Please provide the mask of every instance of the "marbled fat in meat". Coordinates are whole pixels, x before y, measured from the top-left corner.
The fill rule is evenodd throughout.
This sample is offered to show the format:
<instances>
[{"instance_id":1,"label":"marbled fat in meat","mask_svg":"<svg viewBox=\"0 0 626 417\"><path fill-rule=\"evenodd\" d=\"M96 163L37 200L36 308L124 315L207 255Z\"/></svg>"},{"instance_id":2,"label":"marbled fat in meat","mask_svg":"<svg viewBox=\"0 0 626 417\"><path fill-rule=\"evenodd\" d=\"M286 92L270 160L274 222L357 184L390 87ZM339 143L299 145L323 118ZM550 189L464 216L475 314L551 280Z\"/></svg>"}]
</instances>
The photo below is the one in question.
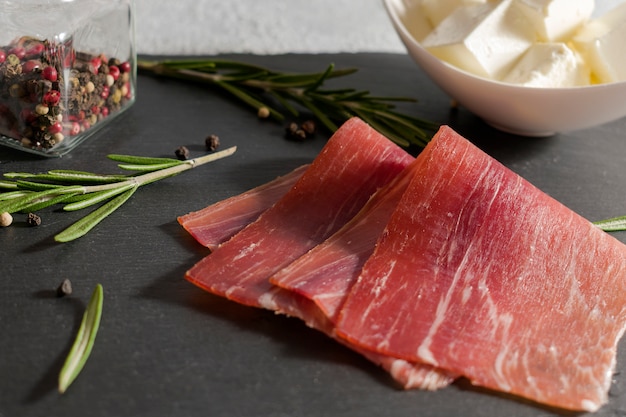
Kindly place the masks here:
<instances>
[{"instance_id":1,"label":"marbled fat in meat","mask_svg":"<svg viewBox=\"0 0 626 417\"><path fill-rule=\"evenodd\" d=\"M246 227L190 269L185 278L208 291L247 305L270 308L272 285L269 281L269 277L327 238L340 228L356 214L378 188L386 184L415 159L358 118L352 118L343 124L329 140L315 160L287 194L261 215L257 220Z\"/></svg>"},{"instance_id":2,"label":"marbled fat in meat","mask_svg":"<svg viewBox=\"0 0 626 417\"><path fill-rule=\"evenodd\" d=\"M340 314L337 329L339 336L363 348L411 361L420 361L465 376L474 384L524 397L542 403L568 409L594 411L606 402L616 359L616 347L626 325L626 246L527 182L448 128L444 126L418 158L424 159L349 295Z\"/></svg>"},{"instance_id":3,"label":"marbled fat in meat","mask_svg":"<svg viewBox=\"0 0 626 417\"><path fill-rule=\"evenodd\" d=\"M249 224L256 220L261 214L283 197L308 168L308 164L297 168L290 172L271 181L240 194L221 201L194 212L178 217L178 221L200 244L213 250Z\"/></svg>"}]
</instances>

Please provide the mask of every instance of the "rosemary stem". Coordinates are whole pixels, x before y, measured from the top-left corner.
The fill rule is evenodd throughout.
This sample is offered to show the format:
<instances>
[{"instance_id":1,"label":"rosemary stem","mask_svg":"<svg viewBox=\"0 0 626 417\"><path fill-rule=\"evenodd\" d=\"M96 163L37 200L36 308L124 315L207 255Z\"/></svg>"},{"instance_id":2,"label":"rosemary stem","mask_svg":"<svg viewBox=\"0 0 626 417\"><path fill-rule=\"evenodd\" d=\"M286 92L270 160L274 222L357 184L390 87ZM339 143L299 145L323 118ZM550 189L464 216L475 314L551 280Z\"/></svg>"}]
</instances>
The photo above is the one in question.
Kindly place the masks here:
<instances>
[{"instance_id":1,"label":"rosemary stem","mask_svg":"<svg viewBox=\"0 0 626 417\"><path fill-rule=\"evenodd\" d=\"M133 185L140 186L170 176L176 175L180 173L204 164L224 158L231 155L236 151L237 147L235 146L213 153L189 160L187 160L178 165L130 178L124 181L100 185L88 186L84 186L82 192L84 194L94 192L103 191L123 187L129 185Z\"/></svg>"}]
</instances>

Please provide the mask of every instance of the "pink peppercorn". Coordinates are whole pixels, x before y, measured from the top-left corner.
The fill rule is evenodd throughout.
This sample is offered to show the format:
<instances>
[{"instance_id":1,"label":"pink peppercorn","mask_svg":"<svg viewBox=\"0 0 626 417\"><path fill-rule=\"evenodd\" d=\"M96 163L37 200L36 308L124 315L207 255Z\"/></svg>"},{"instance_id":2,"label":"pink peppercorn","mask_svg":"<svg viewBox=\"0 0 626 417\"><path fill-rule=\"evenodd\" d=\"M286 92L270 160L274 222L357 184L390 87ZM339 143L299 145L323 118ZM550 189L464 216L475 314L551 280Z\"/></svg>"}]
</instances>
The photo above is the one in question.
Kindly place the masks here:
<instances>
[{"instance_id":1,"label":"pink peppercorn","mask_svg":"<svg viewBox=\"0 0 626 417\"><path fill-rule=\"evenodd\" d=\"M120 75L120 71L119 67L115 66L116 65L111 65L109 68L109 73L113 78L114 80L118 80L118 79Z\"/></svg>"},{"instance_id":2,"label":"pink peppercorn","mask_svg":"<svg viewBox=\"0 0 626 417\"><path fill-rule=\"evenodd\" d=\"M45 67L42 72L42 74L43 78L52 82L56 82L58 78L58 74L56 69L52 65Z\"/></svg>"},{"instance_id":3,"label":"pink peppercorn","mask_svg":"<svg viewBox=\"0 0 626 417\"><path fill-rule=\"evenodd\" d=\"M102 99L107 99L109 95L110 91L109 87L107 86L103 86L102 91L100 95Z\"/></svg>"},{"instance_id":4,"label":"pink peppercorn","mask_svg":"<svg viewBox=\"0 0 626 417\"><path fill-rule=\"evenodd\" d=\"M101 113L103 117L107 117L109 114L109 108L107 107L102 107L101 109Z\"/></svg>"},{"instance_id":5,"label":"pink peppercorn","mask_svg":"<svg viewBox=\"0 0 626 417\"><path fill-rule=\"evenodd\" d=\"M20 60L24 58L26 54L25 49L21 47L13 47L9 52L9 54L13 54L17 56Z\"/></svg>"},{"instance_id":6,"label":"pink peppercorn","mask_svg":"<svg viewBox=\"0 0 626 417\"><path fill-rule=\"evenodd\" d=\"M51 90L46 93L45 93L43 98L43 102L50 106L54 106L58 104L60 101L60 92L56 90Z\"/></svg>"},{"instance_id":7,"label":"pink peppercorn","mask_svg":"<svg viewBox=\"0 0 626 417\"><path fill-rule=\"evenodd\" d=\"M96 58L91 59L89 67L90 71L94 74L98 74L99 69L102 63L101 59L98 57L94 57Z\"/></svg>"},{"instance_id":8,"label":"pink peppercorn","mask_svg":"<svg viewBox=\"0 0 626 417\"><path fill-rule=\"evenodd\" d=\"M80 133L81 128L79 123L75 122L72 122L70 126L69 133L72 136L74 136Z\"/></svg>"},{"instance_id":9,"label":"pink peppercorn","mask_svg":"<svg viewBox=\"0 0 626 417\"><path fill-rule=\"evenodd\" d=\"M0 49L0 63L3 63L6 59L6 54L4 50Z\"/></svg>"},{"instance_id":10,"label":"pink peppercorn","mask_svg":"<svg viewBox=\"0 0 626 417\"><path fill-rule=\"evenodd\" d=\"M28 60L22 64L22 72L24 73L28 73L33 71L36 69L41 67L41 62L37 60Z\"/></svg>"},{"instance_id":11,"label":"pink peppercorn","mask_svg":"<svg viewBox=\"0 0 626 417\"><path fill-rule=\"evenodd\" d=\"M63 128L61 123L57 121L58 122L56 122L49 126L48 131L51 134L59 133L62 132Z\"/></svg>"},{"instance_id":12,"label":"pink peppercorn","mask_svg":"<svg viewBox=\"0 0 626 417\"><path fill-rule=\"evenodd\" d=\"M120 71L124 73L132 71L131 70L131 66L129 62L128 61L121 63L119 66Z\"/></svg>"},{"instance_id":13,"label":"pink peppercorn","mask_svg":"<svg viewBox=\"0 0 626 417\"><path fill-rule=\"evenodd\" d=\"M36 56L41 54L44 50L44 45L41 43L37 43L25 51L25 56Z\"/></svg>"}]
</instances>

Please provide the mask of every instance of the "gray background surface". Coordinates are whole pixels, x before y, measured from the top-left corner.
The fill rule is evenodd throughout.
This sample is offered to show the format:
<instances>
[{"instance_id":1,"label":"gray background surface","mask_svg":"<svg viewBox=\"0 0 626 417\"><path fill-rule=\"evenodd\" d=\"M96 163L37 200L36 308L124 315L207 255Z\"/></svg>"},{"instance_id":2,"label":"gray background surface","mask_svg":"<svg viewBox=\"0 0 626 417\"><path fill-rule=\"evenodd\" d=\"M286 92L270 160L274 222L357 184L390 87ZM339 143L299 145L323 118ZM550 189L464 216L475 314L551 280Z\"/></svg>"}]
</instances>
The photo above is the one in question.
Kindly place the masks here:
<instances>
[{"instance_id":1,"label":"gray background surface","mask_svg":"<svg viewBox=\"0 0 626 417\"><path fill-rule=\"evenodd\" d=\"M246 108L224 96L190 83L139 76L138 102L114 124L61 159L42 159L11 149L0 149L0 172L63 169L91 170L103 173L119 172L105 155L115 153L171 157L178 146L187 145L193 156L203 153L203 139L212 132L221 136L223 148L237 144L238 152L231 157L140 189L122 208L85 237L67 244L55 244L51 238L83 213L62 213L55 209L42 211L43 225L29 229L19 217L11 228L0 228L0 417L149 416L365 417L506 416L516 417L575 416L477 388L462 380L439 392L401 391L384 372L356 354L295 320L239 305L205 293L183 279L185 271L207 254L176 222L176 217L259 185L315 158L328 136L322 132L309 142L297 143L284 140L284 125L260 121ZM378 96L414 96L420 102L402 104L401 110L450 125L544 191L591 220L626 214L626 119L593 129L543 138L521 138L498 132L462 109L450 112L449 99L431 84L406 55L363 53L265 56L236 55L227 57L290 71L323 70L330 61L341 67L356 67L361 70L350 78L334 80L329 86L367 89ZM90 294L97 282L104 286L104 310L100 330L91 356L80 376L62 397L56 391L57 377ZM626 359L623 342L609 404L595 414L600 417L621 416L626 412ZM54 296L55 287L66 277L74 283L74 295L59 299ZM616 232L615 236L625 242L626 234Z\"/></svg>"}]
</instances>

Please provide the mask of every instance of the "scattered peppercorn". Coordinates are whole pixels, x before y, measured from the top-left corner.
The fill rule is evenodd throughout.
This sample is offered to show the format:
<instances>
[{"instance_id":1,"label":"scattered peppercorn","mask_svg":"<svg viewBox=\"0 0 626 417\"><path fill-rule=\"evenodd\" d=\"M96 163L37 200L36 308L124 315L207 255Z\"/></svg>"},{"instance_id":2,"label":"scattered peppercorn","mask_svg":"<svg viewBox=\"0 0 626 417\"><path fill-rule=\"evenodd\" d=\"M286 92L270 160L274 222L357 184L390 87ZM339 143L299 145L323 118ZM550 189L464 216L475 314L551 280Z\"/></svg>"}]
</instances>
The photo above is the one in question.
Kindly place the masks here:
<instances>
[{"instance_id":1,"label":"scattered peppercorn","mask_svg":"<svg viewBox=\"0 0 626 417\"><path fill-rule=\"evenodd\" d=\"M188 148L184 146L181 146L175 150L175 154L178 159L181 160L187 160L189 156L189 152Z\"/></svg>"},{"instance_id":2,"label":"scattered peppercorn","mask_svg":"<svg viewBox=\"0 0 626 417\"><path fill-rule=\"evenodd\" d=\"M0 226L5 227L7 227L11 225L13 221L13 218L10 213L6 212L2 212L4 213L0 214Z\"/></svg>"},{"instance_id":3,"label":"scattered peppercorn","mask_svg":"<svg viewBox=\"0 0 626 417\"><path fill-rule=\"evenodd\" d=\"M57 288L56 295L57 293L57 297L62 297L67 296L72 294L72 285L70 280L65 278Z\"/></svg>"},{"instance_id":4,"label":"scattered peppercorn","mask_svg":"<svg viewBox=\"0 0 626 417\"><path fill-rule=\"evenodd\" d=\"M41 223L41 217L36 214L32 213L28 213L26 221L28 225L32 227L39 226Z\"/></svg>"},{"instance_id":5,"label":"scattered peppercorn","mask_svg":"<svg viewBox=\"0 0 626 417\"><path fill-rule=\"evenodd\" d=\"M307 134L297 123L293 122L287 126L286 131L286 135L288 139L298 141L302 141L306 139L307 138Z\"/></svg>"},{"instance_id":6,"label":"scattered peppercorn","mask_svg":"<svg viewBox=\"0 0 626 417\"><path fill-rule=\"evenodd\" d=\"M207 150L210 151L214 151L218 148L220 144L220 140L218 136L214 134L210 134L212 135L207 136L205 140L205 145Z\"/></svg>"},{"instance_id":7,"label":"scattered peppercorn","mask_svg":"<svg viewBox=\"0 0 626 417\"><path fill-rule=\"evenodd\" d=\"M305 131L308 137L314 134L316 130L316 126L315 121L311 120L307 120L301 124L301 129Z\"/></svg>"},{"instance_id":8,"label":"scattered peppercorn","mask_svg":"<svg viewBox=\"0 0 626 417\"><path fill-rule=\"evenodd\" d=\"M270 116L270 112L268 108L264 106L258 109L257 116L262 119L265 119L269 117Z\"/></svg>"}]
</instances>

